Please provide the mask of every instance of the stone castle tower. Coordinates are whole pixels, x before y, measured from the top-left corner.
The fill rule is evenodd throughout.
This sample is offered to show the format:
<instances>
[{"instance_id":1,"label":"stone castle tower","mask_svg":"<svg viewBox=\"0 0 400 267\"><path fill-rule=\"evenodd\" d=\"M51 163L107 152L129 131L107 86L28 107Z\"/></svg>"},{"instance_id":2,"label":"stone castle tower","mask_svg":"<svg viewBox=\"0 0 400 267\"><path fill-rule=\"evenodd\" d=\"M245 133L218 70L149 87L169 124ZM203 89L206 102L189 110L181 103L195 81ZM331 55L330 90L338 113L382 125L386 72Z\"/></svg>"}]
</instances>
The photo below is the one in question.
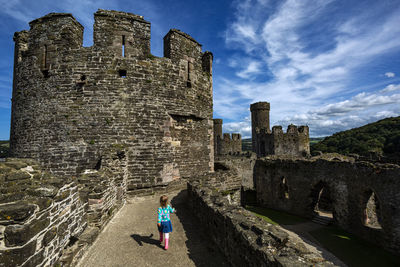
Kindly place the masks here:
<instances>
[{"instance_id":1,"label":"stone castle tower","mask_svg":"<svg viewBox=\"0 0 400 267\"><path fill-rule=\"evenodd\" d=\"M258 102L250 105L252 124L252 151L256 153L258 156L277 155L306 156L310 154L309 137L309 130L308 126L302 126L298 127L294 125L289 125L286 133L284 133L281 126L274 126L271 133L269 115L270 107L270 103L266 102Z\"/></svg>"},{"instance_id":2,"label":"stone castle tower","mask_svg":"<svg viewBox=\"0 0 400 267\"><path fill-rule=\"evenodd\" d=\"M141 16L123 12L99 10L94 14L94 43L92 47L83 47L83 26L69 13L52 13L30 22L30 30L14 33L15 53L10 144L11 155L15 157L28 157L37 159L55 174L74 175L89 169L101 168L102 158L112 149L118 149L118 156L124 159L123 170L129 190L148 187L199 174L213 171L214 153L213 146L212 93L212 52L202 52L201 45L190 36L176 29L170 30L164 38L164 57L158 58L150 55L150 23Z\"/></svg>"},{"instance_id":3,"label":"stone castle tower","mask_svg":"<svg viewBox=\"0 0 400 267\"><path fill-rule=\"evenodd\" d=\"M213 119L214 127L214 152L216 156L219 155L228 155L240 154L242 151L242 143L241 134L237 133L232 133L232 136L228 133L222 133L222 129L223 121L222 119Z\"/></svg>"}]
</instances>

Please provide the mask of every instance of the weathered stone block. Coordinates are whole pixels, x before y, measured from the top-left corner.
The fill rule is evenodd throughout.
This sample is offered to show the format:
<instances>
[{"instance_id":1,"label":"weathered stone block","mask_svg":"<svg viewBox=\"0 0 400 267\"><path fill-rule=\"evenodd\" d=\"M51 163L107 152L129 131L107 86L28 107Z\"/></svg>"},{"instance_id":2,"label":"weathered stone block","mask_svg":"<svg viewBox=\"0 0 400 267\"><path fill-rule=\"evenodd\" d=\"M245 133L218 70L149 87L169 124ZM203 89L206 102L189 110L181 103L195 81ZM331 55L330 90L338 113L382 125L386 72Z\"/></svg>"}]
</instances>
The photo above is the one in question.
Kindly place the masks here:
<instances>
[{"instance_id":1,"label":"weathered stone block","mask_svg":"<svg viewBox=\"0 0 400 267\"><path fill-rule=\"evenodd\" d=\"M10 247L11 246L20 246L25 244L26 243L33 237L37 234L42 231L48 226L50 222L50 218L44 218L46 219L39 220L35 220L29 224L25 225L11 225L7 226L4 233L5 237L5 242L6 246Z\"/></svg>"},{"instance_id":2,"label":"weathered stone block","mask_svg":"<svg viewBox=\"0 0 400 267\"><path fill-rule=\"evenodd\" d=\"M0 205L0 220L6 220L23 221L29 217L33 214L35 210L35 206L26 202L18 202L16 203L10 204Z\"/></svg>"},{"instance_id":3,"label":"weathered stone block","mask_svg":"<svg viewBox=\"0 0 400 267\"><path fill-rule=\"evenodd\" d=\"M6 181L11 181L22 180L29 179L31 178L30 174L24 171L12 171L6 175Z\"/></svg>"},{"instance_id":4,"label":"weathered stone block","mask_svg":"<svg viewBox=\"0 0 400 267\"><path fill-rule=\"evenodd\" d=\"M57 234L57 228L55 227L53 227L47 231L44 236L42 241L42 245L45 247L46 246L54 239Z\"/></svg>"},{"instance_id":5,"label":"weathered stone block","mask_svg":"<svg viewBox=\"0 0 400 267\"><path fill-rule=\"evenodd\" d=\"M0 253L0 263L2 263L4 267L18 266L24 262L31 256L35 253L36 247L36 240L35 240L20 248L13 249L9 249L1 250Z\"/></svg>"}]
</instances>

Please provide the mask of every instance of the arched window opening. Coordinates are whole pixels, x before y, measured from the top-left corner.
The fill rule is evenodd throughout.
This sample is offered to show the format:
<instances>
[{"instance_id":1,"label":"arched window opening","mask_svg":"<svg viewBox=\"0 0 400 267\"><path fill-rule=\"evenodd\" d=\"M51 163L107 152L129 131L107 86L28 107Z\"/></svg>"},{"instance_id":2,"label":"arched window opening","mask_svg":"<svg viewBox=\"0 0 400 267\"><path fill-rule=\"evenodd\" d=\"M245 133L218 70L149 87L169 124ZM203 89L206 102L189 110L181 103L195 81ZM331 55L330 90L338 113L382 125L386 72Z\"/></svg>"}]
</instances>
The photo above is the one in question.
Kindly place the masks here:
<instances>
[{"instance_id":1,"label":"arched window opening","mask_svg":"<svg viewBox=\"0 0 400 267\"><path fill-rule=\"evenodd\" d=\"M324 182L320 181L313 189L311 193L312 203L311 205L314 212L318 214L320 216L329 218L333 218L333 202L331 197L331 193L329 187Z\"/></svg>"},{"instance_id":2,"label":"arched window opening","mask_svg":"<svg viewBox=\"0 0 400 267\"><path fill-rule=\"evenodd\" d=\"M378 229L382 229L381 224L380 208L379 201L375 193L371 190L369 190L365 195L365 201L363 213L364 218L363 219L364 225L368 227Z\"/></svg>"},{"instance_id":3,"label":"arched window opening","mask_svg":"<svg viewBox=\"0 0 400 267\"><path fill-rule=\"evenodd\" d=\"M283 200L288 199L289 199L289 189L287 179L284 177L282 177L280 182L279 189L279 198Z\"/></svg>"}]
</instances>

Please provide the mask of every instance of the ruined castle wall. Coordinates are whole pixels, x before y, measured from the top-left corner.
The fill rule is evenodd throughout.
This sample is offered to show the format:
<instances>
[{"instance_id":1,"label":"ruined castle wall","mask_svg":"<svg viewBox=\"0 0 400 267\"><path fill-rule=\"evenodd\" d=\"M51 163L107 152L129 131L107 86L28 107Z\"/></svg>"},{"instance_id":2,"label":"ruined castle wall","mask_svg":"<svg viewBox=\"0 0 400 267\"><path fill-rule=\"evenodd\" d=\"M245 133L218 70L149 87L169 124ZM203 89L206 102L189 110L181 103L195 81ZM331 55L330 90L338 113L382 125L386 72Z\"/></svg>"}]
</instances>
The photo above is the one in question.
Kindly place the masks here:
<instances>
[{"instance_id":1,"label":"ruined castle wall","mask_svg":"<svg viewBox=\"0 0 400 267\"><path fill-rule=\"evenodd\" d=\"M212 241L226 256L232 266L309 266L317 264L321 266L333 266L333 264L325 260L321 255L312 252L307 249L301 241L295 240L279 227L269 224L258 218L250 212L239 206L234 194L230 194L226 195L226 191L221 190L213 185L205 184L201 182L193 181L188 184L188 203L192 210L196 211L194 214L206 231Z\"/></svg>"},{"instance_id":2,"label":"ruined castle wall","mask_svg":"<svg viewBox=\"0 0 400 267\"><path fill-rule=\"evenodd\" d=\"M237 133L233 133L232 135L228 133L226 133L222 134L222 126L223 122L222 119L213 119L214 147L214 154L215 156L222 155L227 155L240 154L242 151L242 144L241 135Z\"/></svg>"},{"instance_id":3,"label":"ruined castle wall","mask_svg":"<svg viewBox=\"0 0 400 267\"><path fill-rule=\"evenodd\" d=\"M37 159L53 173L63 175L79 174L86 169L95 169L106 151L113 146L120 146L126 157L125 172L127 189L133 190L161 185L195 174L213 171L212 77L211 72L212 55L201 52L201 46L189 36L177 30L171 30L164 39L166 58L156 58L149 53L150 23L135 15L121 12L99 10L95 15L94 47L81 47L83 27L70 15L53 14L31 23L31 31L16 34L16 56L12 105L12 123L10 139L11 155L19 157L29 157ZM28 44L23 43L27 39L19 36L28 36Z\"/></svg>"},{"instance_id":4,"label":"ruined castle wall","mask_svg":"<svg viewBox=\"0 0 400 267\"><path fill-rule=\"evenodd\" d=\"M310 154L309 139L309 133L308 126L302 126L298 127L294 125L289 125L286 133L284 133L281 126L274 126L271 133L262 132L257 134L256 138L257 142L258 155L262 156L269 155L277 155L302 156L306 156Z\"/></svg>"},{"instance_id":5,"label":"ruined castle wall","mask_svg":"<svg viewBox=\"0 0 400 267\"><path fill-rule=\"evenodd\" d=\"M227 155L219 156L215 158L215 162L222 163L230 169L235 170L237 174L241 181L240 186L245 190L255 190L254 179L254 167L256 162L256 158L257 158L255 153L246 153L248 154L232 155Z\"/></svg>"},{"instance_id":6,"label":"ruined castle wall","mask_svg":"<svg viewBox=\"0 0 400 267\"><path fill-rule=\"evenodd\" d=\"M72 237L79 236L86 226L86 204L80 198L78 190L78 184L70 178L58 179L41 170L38 164L32 160L8 159L5 163L0 163L0 188L1 192L0 201L0 266L52 266L59 257L63 249L69 244Z\"/></svg>"},{"instance_id":7,"label":"ruined castle wall","mask_svg":"<svg viewBox=\"0 0 400 267\"><path fill-rule=\"evenodd\" d=\"M400 196L397 191L400 185L399 180L400 168L396 165L383 165L360 162L355 163L336 160L314 160L265 159L257 161L254 171L258 203L269 208L282 210L302 216L310 218L315 215L314 208L318 200L318 196L322 187L330 190L330 197L332 201L332 211L334 220L339 226L368 240L399 254L400 248ZM379 216L382 229L365 226L365 211L369 192L374 192L379 201ZM283 182L285 178L286 190Z\"/></svg>"}]
</instances>

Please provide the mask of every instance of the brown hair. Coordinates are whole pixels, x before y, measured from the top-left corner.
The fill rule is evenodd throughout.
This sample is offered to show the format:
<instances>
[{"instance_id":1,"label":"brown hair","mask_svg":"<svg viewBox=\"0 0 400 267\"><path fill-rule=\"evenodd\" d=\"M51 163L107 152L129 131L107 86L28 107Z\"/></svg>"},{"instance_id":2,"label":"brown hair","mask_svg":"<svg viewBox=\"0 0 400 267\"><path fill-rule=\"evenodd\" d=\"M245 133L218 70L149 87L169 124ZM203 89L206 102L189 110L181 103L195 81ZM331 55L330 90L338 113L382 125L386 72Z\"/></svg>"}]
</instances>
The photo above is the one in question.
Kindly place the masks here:
<instances>
[{"instance_id":1,"label":"brown hair","mask_svg":"<svg viewBox=\"0 0 400 267\"><path fill-rule=\"evenodd\" d=\"M167 207L168 201L168 196L164 195L163 194L160 198L160 203L162 207Z\"/></svg>"}]
</instances>

